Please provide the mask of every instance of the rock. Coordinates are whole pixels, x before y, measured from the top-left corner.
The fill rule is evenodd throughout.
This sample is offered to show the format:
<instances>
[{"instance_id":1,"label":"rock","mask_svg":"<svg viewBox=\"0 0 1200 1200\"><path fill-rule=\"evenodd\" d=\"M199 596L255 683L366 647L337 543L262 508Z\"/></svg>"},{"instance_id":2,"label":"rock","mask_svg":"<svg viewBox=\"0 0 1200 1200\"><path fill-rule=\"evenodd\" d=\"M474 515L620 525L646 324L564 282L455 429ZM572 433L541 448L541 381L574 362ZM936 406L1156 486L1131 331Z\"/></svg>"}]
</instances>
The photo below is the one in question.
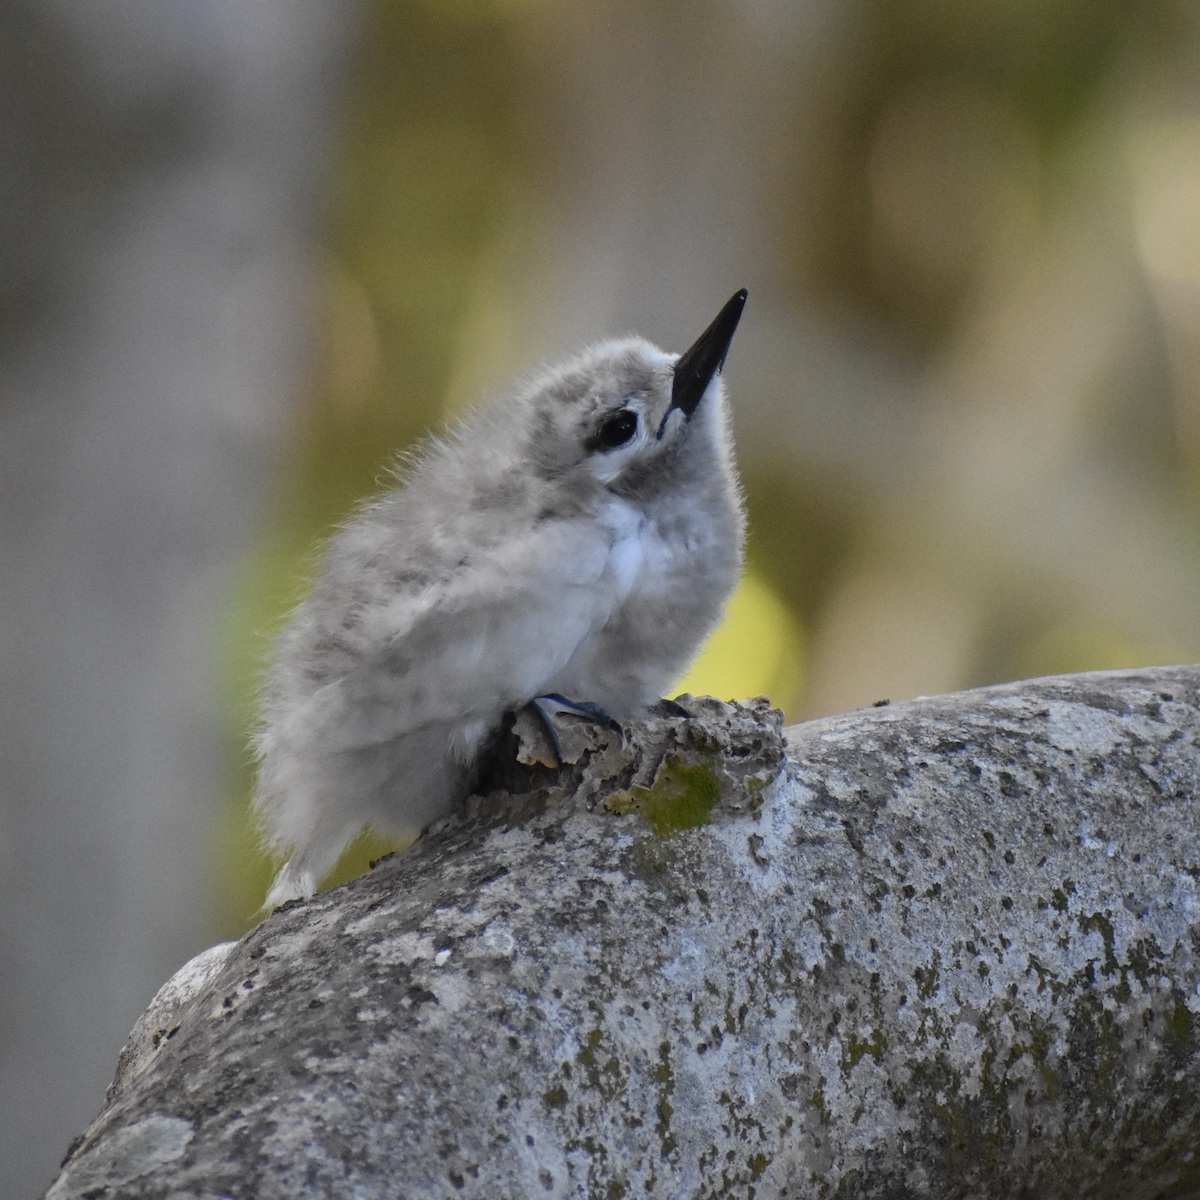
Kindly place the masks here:
<instances>
[{"instance_id":1,"label":"rock","mask_svg":"<svg viewBox=\"0 0 1200 1200\"><path fill-rule=\"evenodd\" d=\"M1197 1064L1200 1008L1200 667L1173 667L1038 680L871 709L789 728L786 760L779 715L762 700L737 706L683 696L690 718L658 717L621 734L566 717L559 723L563 766L550 769L538 727L517 721L482 794L363 878L276 912L225 956L218 974L154 1024L176 1030L139 1052L49 1194L53 1197L301 1196L519 1198L533 1197L1185 1196L1200 1188Z\"/></svg>"}]
</instances>

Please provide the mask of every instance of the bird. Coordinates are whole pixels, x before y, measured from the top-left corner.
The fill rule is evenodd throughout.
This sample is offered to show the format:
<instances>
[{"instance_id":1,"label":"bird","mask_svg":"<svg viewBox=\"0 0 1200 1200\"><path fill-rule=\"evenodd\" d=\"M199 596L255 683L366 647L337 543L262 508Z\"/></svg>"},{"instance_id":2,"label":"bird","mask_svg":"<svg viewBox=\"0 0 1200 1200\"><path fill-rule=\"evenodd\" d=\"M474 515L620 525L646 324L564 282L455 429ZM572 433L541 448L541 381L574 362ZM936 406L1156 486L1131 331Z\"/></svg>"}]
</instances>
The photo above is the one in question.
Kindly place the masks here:
<instances>
[{"instance_id":1,"label":"bird","mask_svg":"<svg viewBox=\"0 0 1200 1200\"><path fill-rule=\"evenodd\" d=\"M368 502L328 540L311 589L279 634L264 681L254 745L258 765L254 804L267 845L284 863L269 890L264 908L311 896L347 844L366 826L393 835L417 832L467 798L481 751L511 712L540 701L620 725L644 715L683 672L718 621L741 573L746 523L721 372L748 294L741 288L691 346L677 357L636 336L598 343L555 365L544 366L411 455L396 469L397 487Z\"/></svg>"}]
</instances>

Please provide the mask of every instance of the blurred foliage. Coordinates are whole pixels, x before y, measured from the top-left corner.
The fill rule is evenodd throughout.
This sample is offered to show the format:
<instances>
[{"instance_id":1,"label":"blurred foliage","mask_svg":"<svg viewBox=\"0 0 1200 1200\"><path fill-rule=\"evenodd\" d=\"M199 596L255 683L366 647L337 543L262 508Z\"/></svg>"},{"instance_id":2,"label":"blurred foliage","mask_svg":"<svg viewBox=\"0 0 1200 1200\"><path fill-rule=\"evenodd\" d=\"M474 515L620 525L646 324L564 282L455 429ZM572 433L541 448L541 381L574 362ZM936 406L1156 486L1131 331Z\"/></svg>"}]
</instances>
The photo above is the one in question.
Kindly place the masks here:
<instances>
[{"instance_id":1,"label":"blurred foliage","mask_svg":"<svg viewBox=\"0 0 1200 1200\"><path fill-rule=\"evenodd\" d=\"M289 489L287 515L306 541L378 486L379 469L388 456L426 432L439 411L479 258L502 220L516 163L512 108L515 66L508 22L494 5L430 2L370 3L357 68L347 100L329 200L322 336L305 413L297 432L297 456L283 485Z\"/></svg>"},{"instance_id":2,"label":"blurred foliage","mask_svg":"<svg viewBox=\"0 0 1200 1200\"><path fill-rule=\"evenodd\" d=\"M778 708L794 709L798 699L803 663L803 631L795 618L763 578L750 567L728 603L724 621L705 643L693 664L671 691L675 693L709 694L730 698L743 698L756 695L767 695Z\"/></svg>"},{"instance_id":3,"label":"blurred foliage","mask_svg":"<svg viewBox=\"0 0 1200 1200\"><path fill-rule=\"evenodd\" d=\"M1018 267L1035 268L1048 232L1075 197L1077 162L1097 144L1114 163L1148 89L1135 80L1160 78L1196 43L1194 20L1181 0L1000 0L870 0L855 7L851 34L794 50L829 62L808 102L820 105L821 121L809 144L798 133L804 114L783 104L761 117L777 124L772 145L798 147L795 155L762 156L758 192L772 198L778 284L799 301L822 309L925 381L980 367L1020 285ZM378 486L390 456L439 424L456 373L464 321L481 319L475 286L517 195L553 176L536 158L554 152L557 113L537 110L533 74L564 75L572 63L549 59L534 0L372 0L334 167L319 293L319 343L271 529L246 574L228 640L231 724L239 737L252 723L254 678L271 632L301 593L316 542ZM933 688L1195 655L1197 646L1098 615L1078 589L1053 591L1019 570L970 566L989 534L963 545L938 513L923 510L919 480L907 497L872 496L867 486L743 460L752 527L748 573L721 628L679 686L724 695L769 694L793 716ZM1062 399L1061 436L1068 443L1179 513L1192 501L1172 491L1183 467L1196 476L1198 438L1195 310L1161 287L1119 370ZM222 846L229 926L245 924L265 890L269 868L247 825L248 762L234 779ZM1178 148L1142 171L1170 175L1142 207L1144 246L1174 219L1187 236L1199 227L1200 172L1180 177ZM1026 420L1014 395L1011 411L983 411L957 470L984 477L995 450L988 421L1009 438ZM924 405L929 442L945 437L953 460L953 422L939 418L932 385L870 397L872 404ZM364 837L342 861L337 878L355 874L389 844ZM666 37L681 15L669 0L656 0L647 27ZM1137 256L1133 229L1113 236L1117 265ZM733 21L746 16L706 4L694 20ZM604 37L630 37L617 4ZM1153 205L1173 187L1184 198L1162 216ZM1200 150L1195 130L1170 144ZM1040 320L1031 301L1021 316L1036 330ZM1175 261L1169 238L1158 277Z\"/></svg>"},{"instance_id":4,"label":"blurred foliage","mask_svg":"<svg viewBox=\"0 0 1200 1200\"><path fill-rule=\"evenodd\" d=\"M845 88L825 133L821 166L826 179L817 213L819 232L803 242L818 248L812 261L795 264L797 280L878 319L886 335L920 356L936 350L954 329L1007 203L1051 203L1064 160L1104 92L1137 52L1165 44L1178 32L1180 4L1172 0L1130 4L1122 0L1003 0L997 4L951 0L873 0L864 26L851 85Z\"/></svg>"}]
</instances>

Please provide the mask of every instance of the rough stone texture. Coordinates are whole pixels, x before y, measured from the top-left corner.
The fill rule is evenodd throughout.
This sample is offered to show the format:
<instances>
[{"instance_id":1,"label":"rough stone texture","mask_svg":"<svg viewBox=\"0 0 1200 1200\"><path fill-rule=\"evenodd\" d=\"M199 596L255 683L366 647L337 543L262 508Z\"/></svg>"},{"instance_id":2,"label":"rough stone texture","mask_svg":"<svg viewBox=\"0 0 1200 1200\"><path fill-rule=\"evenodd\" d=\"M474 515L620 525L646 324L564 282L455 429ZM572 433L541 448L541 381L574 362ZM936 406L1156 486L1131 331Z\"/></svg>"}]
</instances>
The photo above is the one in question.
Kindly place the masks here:
<instances>
[{"instance_id":1,"label":"rough stone texture","mask_svg":"<svg viewBox=\"0 0 1200 1200\"><path fill-rule=\"evenodd\" d=\"M1179 1197L1200 1194L1200 1101L1196 1088L1200 1002L1200 667L1170 667L1039 680L863 711L791 728L783 774L776 712L693 700L694 720L658 719L620 739L583 723L564 732L563 792L552 770L502 756L493 791L366 876L310 902L288 906L176 987L125 1059L121 1081L49 1194L53 1197L576 1197ZM533 729L516 728L519 758L541 759Z\"/></svg>"}]
</instances>

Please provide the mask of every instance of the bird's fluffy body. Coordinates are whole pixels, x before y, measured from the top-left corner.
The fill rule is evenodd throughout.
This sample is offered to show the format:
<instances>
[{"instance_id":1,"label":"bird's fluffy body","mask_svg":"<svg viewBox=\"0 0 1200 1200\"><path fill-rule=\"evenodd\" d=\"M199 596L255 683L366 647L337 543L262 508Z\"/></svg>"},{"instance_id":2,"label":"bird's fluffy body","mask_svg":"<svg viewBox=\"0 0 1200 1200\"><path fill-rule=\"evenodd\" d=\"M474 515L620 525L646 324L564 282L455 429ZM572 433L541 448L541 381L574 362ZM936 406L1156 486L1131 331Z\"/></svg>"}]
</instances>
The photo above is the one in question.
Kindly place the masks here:
<instances>
[{"instance_id":1,"label":"bird's fluffy body","mask_svg":"<svg viewBox=\"0 0 1200 1200\"><path fill-rule=\"evenodd\" d=\"M280 638L263 697L257 804L272 847L292 854L268 895L268 904L311 893L347 842L366 824L394 834L419 829L465 796L478 749L507 713L547 693L599 705L619 721L641 714L683 670L715 622L738 577L743 543L743 519L719 374L715 373L694 413L671 407L673 357L637 338L605 343L531 377L510 396L484 407L450 436L430 443L408 466L401 487L370 503L329 541L312 593L298 608ZM614 413L633 413L637 432L625 445L603 446L601 429Z\"/></svg>"}]
</instances>

